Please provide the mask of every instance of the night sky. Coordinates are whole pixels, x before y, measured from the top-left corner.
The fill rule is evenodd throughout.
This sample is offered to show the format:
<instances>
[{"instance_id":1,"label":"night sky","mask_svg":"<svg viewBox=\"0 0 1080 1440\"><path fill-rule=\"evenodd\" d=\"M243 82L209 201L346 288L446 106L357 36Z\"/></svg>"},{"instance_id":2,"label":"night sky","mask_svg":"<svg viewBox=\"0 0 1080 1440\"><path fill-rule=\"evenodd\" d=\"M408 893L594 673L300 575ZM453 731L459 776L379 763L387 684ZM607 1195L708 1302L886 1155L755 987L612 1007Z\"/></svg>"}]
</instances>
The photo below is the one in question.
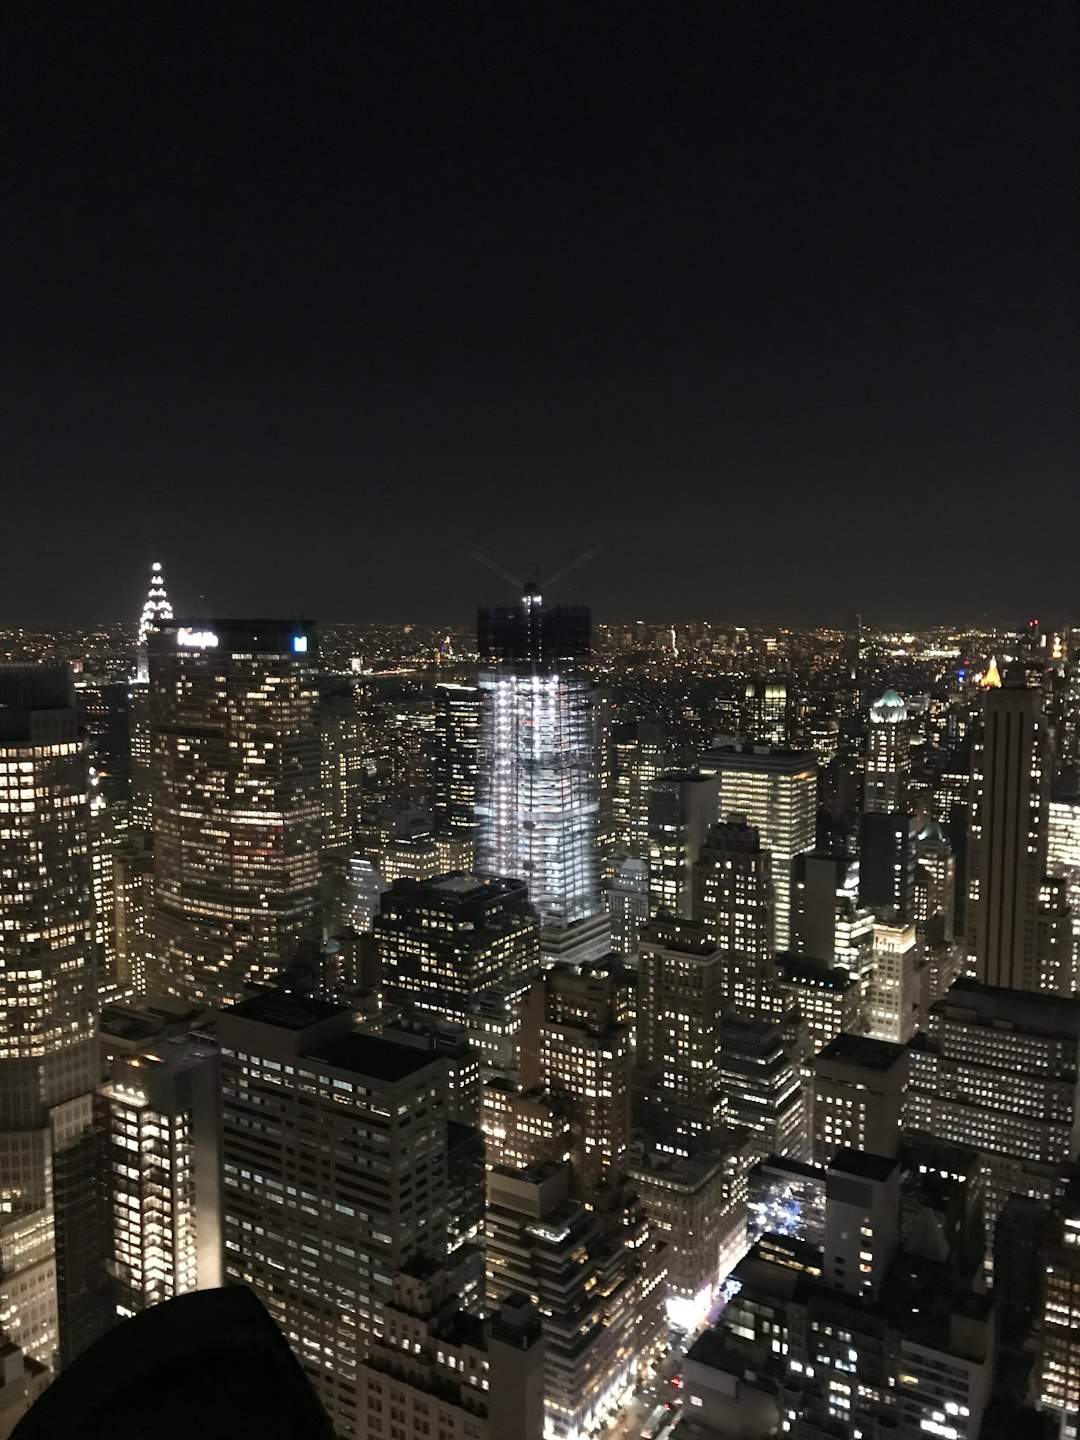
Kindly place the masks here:
<instances>
[{"instance_id":1,"label":"night sky","mask_svg":"<svg viewBox=\"0 0 1080 1440\"><path fill-rule=\"evenodd\" d=\"M1073 4L789 0L532 3L117 3L12 3L1 22L0 624L135 618L152 558L163 559L174 601L188 613L305 613L320 619L458 621L508 589L466 555L470 543L496 549L514 572L604 547L551 597L592 603L596 617L836 622L856 608L876 624L1045 617L1080 622L1078 438L1080 13Z\"/></svg>"}]
</instances>

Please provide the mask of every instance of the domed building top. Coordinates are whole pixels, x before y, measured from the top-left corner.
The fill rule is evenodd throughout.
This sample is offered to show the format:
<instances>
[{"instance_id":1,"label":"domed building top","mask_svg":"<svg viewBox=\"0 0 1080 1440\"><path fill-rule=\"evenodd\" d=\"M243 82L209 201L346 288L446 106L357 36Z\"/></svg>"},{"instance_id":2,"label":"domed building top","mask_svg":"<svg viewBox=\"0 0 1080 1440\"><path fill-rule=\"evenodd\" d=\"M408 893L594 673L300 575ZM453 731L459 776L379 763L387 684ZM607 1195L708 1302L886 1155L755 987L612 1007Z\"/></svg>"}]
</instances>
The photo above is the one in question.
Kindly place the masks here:
<instances>
[{"instance_id":1,"label":"domed building top","mask_svg":"<svg viewBox=\"0 0 1080 1440\"><path fill-rule=\"evenodd\" d=\"M907 707L903 699L892 689L888 689L871 708L871 720L876 724L890 723L894 724L904 722L907 718Z\"/></svg>"},{"instance_id":2,"label":"domed building top","mask_svg":"<svg viewBox=\"0 0 1080 1440\"><path fill-rule=\"evenodd\" d=\"M948 838L939 823L931 820L924 828L920 830L917 836L917 843L921 846L942 846L949 847Z\"/></svg>"}]
</instances>

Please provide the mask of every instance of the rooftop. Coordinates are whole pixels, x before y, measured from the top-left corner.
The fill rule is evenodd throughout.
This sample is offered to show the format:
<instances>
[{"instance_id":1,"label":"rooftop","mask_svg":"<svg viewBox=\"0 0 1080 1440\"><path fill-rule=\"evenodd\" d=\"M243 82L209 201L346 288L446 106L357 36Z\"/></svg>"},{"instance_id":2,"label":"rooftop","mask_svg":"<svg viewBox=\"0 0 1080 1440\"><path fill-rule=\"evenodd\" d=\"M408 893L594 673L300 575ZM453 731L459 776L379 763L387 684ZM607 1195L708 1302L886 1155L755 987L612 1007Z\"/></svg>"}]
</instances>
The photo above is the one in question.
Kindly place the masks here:
<instances>
[{"instance_id":1,"label":"rooftop","mask_svg":"<svg viewBox=\"0 0 1080 1440\"><path fill-rule=\"evenodd\" d=\"M885 1073L906 1058L906 1046L846 1032L842 1032L818 1053L817 1061L825 1060Z\"/></svg>"},{"instance_id":2,"label":"rooftop","mask_svg":"<svg viewBox=\"0 0 1080 1440\"><path fill-rule=\"evenodd\" d=\"M277 989L264 989L227 1008L226 1013L231 1016L247 1019L293 1031L299 1031L339 1015L350 1013L348 1007L319 1000L312 997Z\"/></svg>"},{"instance_id":3,"label":"rooftop","mask_svg":"<svg viewBox=\"0 0 1080 1440\"><path fill-rule=\"evenodd\" d=\"M876 1181L886 1181L897 1169L899 1164L898 1160L851 1148L844 1148L838 1152L827 1168L829 1173L838 1172Z\"/></svg>"},{"instance_id":4,"label":"rooftop","mask_svg":"<svg viewBox=\"0 0 1080 1440\"><path fill-rule=\"evenodd\" d=\"M356 1031L352 1031L331 1040L325 1050L325 1060L338 1068L386 1082L396 1082L427 1068L438 1059L429 1050Z\"/></svg>"}]
</instances>

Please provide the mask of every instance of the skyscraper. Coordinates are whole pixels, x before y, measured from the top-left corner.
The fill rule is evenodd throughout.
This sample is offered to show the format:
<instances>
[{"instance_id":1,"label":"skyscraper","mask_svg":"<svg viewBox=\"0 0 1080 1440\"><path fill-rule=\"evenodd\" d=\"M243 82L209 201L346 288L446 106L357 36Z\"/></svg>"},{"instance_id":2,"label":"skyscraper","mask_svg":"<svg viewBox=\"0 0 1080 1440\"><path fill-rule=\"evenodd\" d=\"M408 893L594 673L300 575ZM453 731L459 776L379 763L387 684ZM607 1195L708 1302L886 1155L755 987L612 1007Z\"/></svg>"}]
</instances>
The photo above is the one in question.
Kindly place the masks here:
<instances>
[{"instance_id":1,"label":"skyscraper","mask_svg":"<svg viewBox=\"0 0 1080 1440\"><path fill-rule=\"evenodd\" d=\"M775 900L775 943L780 952L790 949L792 921L792 869L795 855L814 849L817 799L817 766L812 754L762 745L730 745L711 750L703 756L700 768L706 773L715 773L719 779L718 816L722 819L737 813L758 829L762 845L772 852L772 872Z\"/></svg>"},{"instance_id":2,"label":"skyscraper","mask_svg":"<svg viewBox=\"0 0 1080 1440\"><path fill-rule=\"evenodd\" d=\"M156 937L163 984L173 993L198 1003L219 1003L238 998L249 984L265 983L287 966L305 942L319 941L320 756L311 668L316 643L313 628L303 622L222 620L169 624L149 637Z\"/></svg>"},{"instance_id":3,"label":"skyscraper","mask_svg":"<svg viewBox=\"0 0 1080 1440\"><path fill-rule=\"evenodd\" d=\"M471 844L475 838L478 771L482 702L480 688L474 685L445 682L435 687L435 715L431 772L432 786L431 811L437 827L459 835Z\"/></svg>"},{"instance_id":4,"label":"skyscraper","mask_svg":"<svg viewBox=\"0 0 1080 1440\"><path fill-rule=\"evenodd\" d=\"M661 911L690 918L692 911L692 877L701 847L710 827L716 819L718 784L716 777L697 772L677 771L661 774L649 785L648 822L650 905L653 914Z\"/></svg>"},{"instance_id":5,"label":"skyscraper","mask_svg":"<svg viewBox=\"0 0 1080 1440\"><path fill-rule=\"evenodd\" d=\"M150 582L147 597L140 615L137 637L137 682L143 685L149 681L148 645L150 633L159 626L173 620L173 611L166 591L161 561L152 563Z\"/></svg>"},{"instance_id":6,"label":"skyscraper","mask_svg":"<svg viewBox=\"0 0 1080 1440\"><path fill-rule=\"evenodd\" d=\"M61 1333L71 1277L67 1272L78 1256L65 1251L65 1236L77 1233L61 1207L78 1199L78 1156L91 1122L93 1088L99 1079L95 1022L97 1004L90 854L87 758L66 666L0 665L0 1331L35 1360L50 1365L67 1338Z\"/></svg>"},{"instance_id":7,"label":"skyscraper","mask_svg":"<svg viewBox=\"0 0 1080 1440\"><path fill-rule=\"evenodd\" d=\"M384 896L374 926L382 958L384 1003L411 1008L463 1022L484 993L495 989L520 999L539 970L538 924L522 880L477 877L456 872L421 881L400 878Z\"/></svg>"},{"instance_id":8,"label":"skyscraper","mask_svg":"<svg viewBox=\"0 0 1080 1440\"><path fill-rule=\"evenodd\" d=\"M1040 886L1047 872L1048 820L1048 781L1044 761L1045 738L1039 689L1026 685L1010 683L985 690L984 725L973 751L972 803L968 853L967 937L969 967L979 979L990 985L1027 990L1042 988L1045 980L1039 946Z\"/></svg>"},{"instance_id":9,"label":"skyscraper","mask_svg":"<svg viewBox=\"0 0 1080 1440\"><path fill-rule=\"evenodd\" d=\"M894 690L889 689L871 706L866 761L863 810L872 813L891 813L906 809L910 745L908 712L904 701Z\"/></svg>"},{"instance_id":10,"label":"skyscraper","mask_svg":"<svg viewBox=\"0 0 1080 1440\"><path fill-rule=\"evenodd\" d=\"M750 1015L760 1015L768 1007L768 994L774 970L774 903L771 853L762 847L757 829L738 820L712 826L698 853L693 876L693 918L704 924L715 944L725 953L724 998Z\"/></svg>"},{"instance_id":11,"label":"skyscraper","mask_svg":"<svg viewBox=\"0 0 1080 1440\"><path fill-rule=\"evenodd\" d=\"M663 725L652 722L621 722L612 727L613 776L612 783L613 843L616 852L643 860L648 857L648 820L649 788L652 781L670 767L670 748Z\"/></svg>"},{"instance_id":12,"label":"skyscraper","mask_svg":"<svg viewBox=\"0 0 1080 1440\"><path fill-rule=\"evenodd\" d=\"M439 1265L448 1253L447 1062L425 1048L357 1032L349 1009L275 991L263 991L222 1012L220 1022L223 1104L223 1210L226 1278L252 1287L287 1337L341 1435L359 1439L364 1408L360 1364L371 1339L382 1330L384 1307L392 1300L395 1277L412 1257L423 1254Z\"/></svg>"},{"instance_id":13,"label":"skyscraper","mask_svg":"<svg viewBox=\"0 0 1080 1440\"><path fill-rule=\"evenodd\" d=\"M482 660L479 682L482 698L478 800L477 868L479 873L524 878L541 920L541 949L548 958L596 959L608 950L608 920L600 894L597 846L598 792L594 690L579 666L589 651L590 621L586 607L544 607L540 594L530 588L517 606L494 607L480 611L479 644Z\"/></svg>"}]
</instances>

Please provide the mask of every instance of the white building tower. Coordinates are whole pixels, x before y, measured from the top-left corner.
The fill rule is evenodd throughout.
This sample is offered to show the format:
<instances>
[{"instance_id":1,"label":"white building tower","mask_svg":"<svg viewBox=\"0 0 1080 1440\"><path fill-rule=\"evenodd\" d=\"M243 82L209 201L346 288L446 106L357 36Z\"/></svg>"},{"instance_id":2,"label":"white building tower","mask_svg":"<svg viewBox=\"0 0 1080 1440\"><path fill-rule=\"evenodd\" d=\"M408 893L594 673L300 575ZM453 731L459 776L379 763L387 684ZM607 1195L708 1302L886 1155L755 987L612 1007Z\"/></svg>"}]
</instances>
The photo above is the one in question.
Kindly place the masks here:
<instances>
[{"instance_id":1,"label":"white building tower","mask_svg":"<svg viewBox=\"0 0 1080 1440\"><path fill-rule=\"evenodd\" d=\"M479 873L524 878L541 920L541 951L544 959L581 962L597 958L609 950L609 919L600 894L597 847L599 805L594 686L578 665L589 654L590 618L586 606L544 606L538 587L528 586L518 605L484 608L479 617L481 716L477 810L477 868Z\"/></svg>"},{"instance_id":2,"label":"white building tower","mask_svg":"<svg viewBox=\"0 0 1080 1440\"><path fill-rule=\"evenodd\" d=\"M149 590L140 616L137 643L137 682L146 684L149 679L148 652L148 637L151 630L159 623L173 619L173 611L166 591L161 561L156 561L152 563Z\"/></svg>"}]
</instances>

